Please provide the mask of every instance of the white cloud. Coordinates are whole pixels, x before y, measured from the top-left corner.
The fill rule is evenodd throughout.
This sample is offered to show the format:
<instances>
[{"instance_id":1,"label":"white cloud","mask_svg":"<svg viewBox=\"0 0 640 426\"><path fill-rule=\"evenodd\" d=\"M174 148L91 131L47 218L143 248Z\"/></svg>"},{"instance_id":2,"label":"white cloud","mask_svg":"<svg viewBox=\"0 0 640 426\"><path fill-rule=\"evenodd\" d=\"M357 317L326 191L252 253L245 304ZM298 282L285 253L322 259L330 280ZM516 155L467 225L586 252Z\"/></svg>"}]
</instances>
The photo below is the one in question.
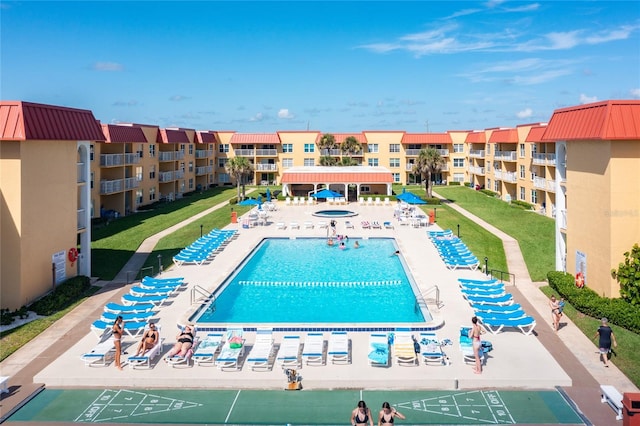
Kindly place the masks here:
<instances>
[{"instance_id":1,"label":"white cloud","mask_svg":"<svg viewBox=\"0 0 640 426\"><path fill-rule=\"evenodd\" d=\"M278 118L285 119L293 119L294 117L294 115L290 113L291 112L287 109L280 109L278 112Z\"/></svg>"},{"instance_id":2,"label":"white cloud","mask_svg":"<svg viewBox=\"0 0 640 426\"><path fill-rule=\"evenodd\" d=\"M482 67L476 65L469 67L472 71L460 75L467 78L473 82L485 82L502 81L510 84L525 85L529 85L538 84L553 80L562 76L572 74L572 69L573 61L567 60L546 60L539 58L526 58L515 61L504 61Z\"/></svg>"},{"instance_id":3,"label":"white cloud","mask_svg":"<svg viewBox=\"0 0 640 426\"><path fill-rule=\"evenodd\" d=\"M580 103L583 104L591 103L599 101L597 100L599 99L595 96L591 96L591 97L584 94L581 94L580 97Z\"/></svg>"},{"instance_id":4,"label":"white cloud","mask_svg":"<svg viewBox=\"0 0 640 426\"><path fill-rule=\"evenodd\" d=\"M177 102L189 99L189 97L181 95L174 95L169 98L170 101L175 101Z\"/></svg>"},{"instance_id":5,"label":"white cloud","mask_svg":"<svg viewBox=\"0 0 640 426\"><path fill-rule=\"evenodd\" d=\"M632 97L640 98L640 88L635 88L630 90L630 93Z\"/></svg>"},{"instance_id":6,"label":"white cloud","mask_svg":"<svg viewBox=\"0 0 640 426\"><path fill-rule=\"evenodd\" d=\"M610 29L599 32L594 35L585 38L586 44L598 44L618 40L623 40L629 38L629 37L633 31L638 29L638 26L623 26L617 29Z\"/></svg>"},{"instance_id":7,"label":"white cloud","mask_svg":"<svg viewBox=\"0 0 640 426\"><path fill-rule=\"evenodd\" d=\"M516 116L521 119L527 118L532 116L533 115L533 111L531 108L527 108L523 110L516 113Z\"/></svg>"},{"instance_id":8,"label":"white cloud","mask_svg":"<svg viewBox=\"0 0 640 426\"><path fill-rule=\"evenodd\" d=\"M121 64L114 62L97 62L93 64L91 68L96 71L123 71L125 67Z\"/></svg>"},{"instance_id":9,"label":"white cloud","mask_svg":"<svg viewBox=\"0 0 640 426\"><path fill-rule=\"evenodd\" d=\"M249 121L253 122L262 121L264 118L262 113L261 112L254 115L254 116L249 119Z\"/></svg>"},{"instance_id":10,"label":"white cloud","mask_svg":"<svg viewBox=\"0 0 640 426\"><path fill-rule=\"evenodd\" d=\"M131 100L127 101L116 101L111 105L116 106L136 106L138 105L138 101L136 100Z\"/></svg>"},{"instance_id":11,"label":"white cloud","mask_svg":"<svg viewBox=\"0 0 640 426\"><path fill-rule=\"evenodd\" d=\"M505 8L506 13L507 12L525 12L534 11L539 9L540 5L539 3L534 3L526 5L510 8Z\"/></svg>"}]
</instances>

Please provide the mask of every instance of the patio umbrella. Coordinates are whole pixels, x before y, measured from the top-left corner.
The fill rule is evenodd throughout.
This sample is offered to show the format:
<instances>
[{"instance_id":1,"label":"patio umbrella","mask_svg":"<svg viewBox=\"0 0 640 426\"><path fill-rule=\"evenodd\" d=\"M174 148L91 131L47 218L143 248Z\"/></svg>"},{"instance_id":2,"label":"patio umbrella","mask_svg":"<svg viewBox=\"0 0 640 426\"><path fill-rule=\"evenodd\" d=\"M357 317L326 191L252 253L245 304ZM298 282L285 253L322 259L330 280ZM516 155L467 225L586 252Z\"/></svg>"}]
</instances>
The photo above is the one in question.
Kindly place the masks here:
<instances>
[{"instance_id":1,"label":"patio umbrella","mask_svg":"<svg viewBox=\"0 0 640 426\"><path fill-rule=\"evenodd\" d=\"M260 205L262 201L250 198L248 198L238 203L238 205L245 206L256 205Z\"/></svg>"},{"instance_id":2,"label":"patio umbrella","mask_svg":"<svg viewBox=\"0 0 640 426\"><path fill-rule=\"evenodd\" d=\"M320 191L319 190L316 194L312 194L311 196L317 199L336 198L342 197L343 195L334 191L328 189L324 189Z\"/></svg>"},{"instance_id":3,"label":"patio umbrella","mask_svg":"<svg viewBox=\"0 0 640 426\"><path fill-rule=\"evenodd\" d=\"M271 201L271 192L269 188L267 188L266 191L266 201L269 202Z\"/></svg>"},{"instance_id":4,"label":"patio umbrella","mask_svg":"<svg viewBox=\"0 0 640 426\"><path fill-rule=\"evenodd\" d=\"M397 199L399 199L409 204L425 204L427 203L418 196L413 193L409 192L405 192L397 196Z\"/></svg>"}]
</instances>

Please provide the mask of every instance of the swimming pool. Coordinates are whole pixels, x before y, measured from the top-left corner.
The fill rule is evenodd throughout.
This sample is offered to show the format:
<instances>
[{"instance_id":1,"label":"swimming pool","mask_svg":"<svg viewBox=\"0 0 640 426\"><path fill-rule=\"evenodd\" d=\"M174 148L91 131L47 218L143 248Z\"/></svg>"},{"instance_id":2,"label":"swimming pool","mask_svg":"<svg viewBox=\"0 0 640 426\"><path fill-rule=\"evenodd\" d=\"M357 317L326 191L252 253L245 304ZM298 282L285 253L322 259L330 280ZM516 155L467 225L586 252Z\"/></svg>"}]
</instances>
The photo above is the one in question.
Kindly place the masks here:
<instances>
[{"instance_id":1,"label":"swimming pool","mask_svg":"<svg viewBox=\"0 0 640 426\"><path fill-rule=\"evenodd\" d=\"M320 217L334 218L351 217L359 215L355 211L343 210L329 209L330 210L321 210L313 213L312 212L313 216Z\"/></svg>"},{"instance_id":2,"label":"swimming pool","mask_svg":"<svg viewBox=\"0 0 640 426\"><path fill-rule=\"evenodd\" d=\"M303 324L325 324L330 323L359 324L424 323L432 319L427 308L415 298L419 292L401 257L394 255L397 246L392 238L350 239L342 250L339 245L328 246L324 238L301 238L295 239L269 238L263 240L214 294L214 301L199 310L189 319L198 323L199 328L221 324L258 324L269 323L284 324L288 327ZM356 240L361 248L353 248Z\"/></svg>"}]
</instances>

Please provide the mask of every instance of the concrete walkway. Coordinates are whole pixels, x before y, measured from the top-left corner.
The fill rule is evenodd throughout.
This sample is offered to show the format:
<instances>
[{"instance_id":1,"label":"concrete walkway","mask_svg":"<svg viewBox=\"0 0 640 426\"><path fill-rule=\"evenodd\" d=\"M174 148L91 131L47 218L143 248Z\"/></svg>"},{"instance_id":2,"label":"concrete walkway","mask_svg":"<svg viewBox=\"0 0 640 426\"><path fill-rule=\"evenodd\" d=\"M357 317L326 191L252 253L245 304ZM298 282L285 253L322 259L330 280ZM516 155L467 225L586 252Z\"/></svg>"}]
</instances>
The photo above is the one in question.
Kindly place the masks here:
<instances>
[{"instance_id":1,"label":"concrete walkway","mask_svg":"<svg viewBox=\"0 0 640 426\"><path fill-rule=\"evenodd\" d=\"M501 238L504 245L510 272L516 275L516 285L512 292L517 301L523 305L524 309L535 317L537 322L536 333L539 340L572 379L572 385L566 391L593 424L613 424L613 411L605 404L600 403L599 384L611 384L622 392L638 392L637 388L613 365L606 369L599 362L594 344L575 327L566 317L559 332L555 333L550 326L548 299L538 288L539 284L532 283L517 242L511 237L456 205L450 206ZM4 415L30 395L32 391L40 385L32 383L34 376L44 369L76 342L85 337L87 319L99 317L106 302L117 299L126 292L127 276L140 269L160 238L189 223L217 209L224 207L228 203L222 203L145 240L136 253L112 282L104 283L103 289L0 364L0 375L11 376L9 383L11 393L3 395L0 406L0 416ZM544 365L522 367L544 369Z\"/></svg>"}]
</instances>

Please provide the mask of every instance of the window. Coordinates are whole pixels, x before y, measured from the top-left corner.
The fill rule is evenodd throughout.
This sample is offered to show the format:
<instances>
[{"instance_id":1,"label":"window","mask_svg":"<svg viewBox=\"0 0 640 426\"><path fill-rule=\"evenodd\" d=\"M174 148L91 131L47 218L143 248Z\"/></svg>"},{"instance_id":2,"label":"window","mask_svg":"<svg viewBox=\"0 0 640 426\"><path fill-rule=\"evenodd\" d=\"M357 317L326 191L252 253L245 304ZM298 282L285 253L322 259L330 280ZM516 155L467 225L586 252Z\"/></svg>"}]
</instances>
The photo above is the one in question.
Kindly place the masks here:
<instances>
[{"instance_id":1,"label":"window","mask_svg":"<svg viewBox=\"0 0 640 426\"><path fill-rule=\"evenodd\" d=\"M156 198L156 191L155 187L151 187L149 190L149 201L154 201Z\"/></svg>"},{"instance_id":2,"label":"window","mask_svg":"<svg viewBox=\"0 0 640 426\"><path fill-rule=\"evenodd\" d=\"M188 165L189 169L188 168L189 172L193 172L194 168L194 165L192 161L189 161Z\"/></svg>"},{"instance_id":3,"label":"window","mask_svg":"<svg viewBox=\"0 0 640 426\"><path fill-rule=\"evenodd\" d=\"M531 189L531 201L533 204L537 204L538 203L537 190L533 189L532 191Z\"/></svg>"},{"instance_id":4,"label":"window","mask_svg":"<svg viewBox=\"0 0 640 426\"><path fill-rule=\"evenodd\" d=\"M218 176L218 182L221 183L230 183L231 181L230 175L226 173L220 173Z\"/></svg>"},{"instance_id":5,"label":"window","mask_svg":"<svg viewBox=\"0 0 640 426\"><path fill-rule=\"evenodd\" d=\"M228 158L218 158L218 167L220 168L224 168L227 162L228 162Z\"/></svg>"},{"instance_id":6,"label":"window","mask_svg":"<svg viewBox=\"0 0 640 426\"><path fill-rule=\"evenodd\" d=\"M193 146L194 148L193 144L189 144L189 154L192 155L193 155Z\"/></svg>"},{"instance_id":7,"label":"window","mask_svg":"<svg viewBox=\"0 0 640 426\"><path fill-rule=\"evenodd\" d=\"M143 180L143 167L139 166L137 166L135 170L136 172L136 180L139 182Z\"/></svg>"},{"instance_id":8,"label":"window","mask_svg":"<svg viewBox=\"0 0 640 426\"><path fill-rule=\"evenodd\" d=\"M94 173L96 172L91 172L90 175L90 188L93 189L94 187Z\"/></svg>"},{"instance_id":9,"label":"window","mask_svg":"<svg viewBox=\"0 0 640 426\"><path fill-rule=\"evenodd\" d=\"M142 189L138 189L137 191L136 189L136 205L139 205L143 203L143 191Z\"/></svg>"},{"instance_id":10,"label":"window","mask_svg":"<svg viewBox=\"0 0 640 426\"><path fill-rule=\"evenodd\" d=\"M283 168L288 168L293 167L293 158L283 158L282 160L282 164Z\"/></svg>"},{"instance_id":11,"label":"window","mask_svg":"<svg viewBox=\"0 0 640 426\"><path fill-rule=\"evenodd\" d=\"M180 162L179 170L183 172L185 171L185 164L184 162Z\"/></svg>"},{"instance_id":12,"label":"window","mask_svg":"<svg viewBox=\"0 0 640 426\"><path fill-rule=\"evenodd\" d=\"M360 192L363 193L369 193L370 191L370 187L366 185L362 185L364 186L361 186Z\"/></svg>"},{"instance_id":13,"label":"window","mask_svg":"<svg viewBox=\"0 0 640 426\"><path fill-rule=\"evenodd\" d=\"M519 147L520 157L525 157L525 145L523 144L519 144Z\"/></svg>"},{"instance_id":14,"label":"window","mask_svg":"<svg viewBox=\"0 0 640 426\"><path fill-rule=\"evenodd\" d=\"M378 153L378 144L369 144L367 145L368 149L368 152L371 153Z\"/></svg>"},{"instance_id":15,"label":"window","mask_svg":"<svg viewBox=\"0 0 640 426\"><path fill-rule=\"evenodd\" d=\"M453 152L456 153L463 153L464 151L464 144L453 144Z\"/></svg>"},{"instance_id":16,"label":"window","mask_svg":"<svg viewBox=\"0 0 640 426\"><path fill-rule=\"evenodd\" d=\"M288 143L286 144L282 144L282 152L285 153L293 153L293 144Z\"/></svg>"},{"instance_id":17,"label":"window","mask_svg":"<svg viewBox=\"0 0 640 426\"><path fill-rule=\"evenodd\" d=\"M486 188L489 189L491 189L491 179L487 179L487 184Z\"/></svg>"},{"instance_id":18,"label":"window","mask_svg":"<svg viewBox=\"0 0 640 426\"><path fill-rule=\"evenodd\" d=\"M390 158L389 162L389 166L393 168L397 168L400 167L400 158Z\"/></svg>"},{"instance_id":19,"label":"window","mask_svg":"<svg viewBox=\"0 0 640 426\"><path fill-rule=\"evenodd\" d=\"M520 187L519 195L519 199L522 201L526 201L526 189L524 187Z\"/></svg>"},{"instance_id":20,"label":"window","mask_svg":"<svg viewBox=\"0 0 640 426\"><path fill-rule=\"evenodd\" d=\"M155 144L150 144L149 147L149 156L152 158L156 157L155 156L155 148L156 148Z\"/></svg>"},{"instance_id":21,"label":"window","mask_svg":"<svg viewBox=\"0 0 640 426\"><path fill-rule=\"evenodd\" d=\"M94 161L94 145L90 145L90 153L89 155L90 161Z\"/></svg>"},{"instance_id":22,"label":"window","mask_svg":"<svg viewBox=\"0 0 640 426\"><path fill-rule=\"evenodd\" d=\"M179 148L179 152L180 151L184 153L185 152L185 148L186 148L185 144L180 144Z\"/></svg>"},{"instance_id":23,"label":"window","mask_svg":"<svg viewBox=\"0 0 640 426\"><path fill-rule=\"evenodd\" d=\"M219 152L222 153L228 153L229 151L229 144L220 144L219 147Z\"/></svg>"},{"instance_id":24,"label":"window","mask_svg":"<svg viewBox=\"0 0 640 426\"><path fill-rule=\"evenodd\" d=\"M194 183L193 178L190 178L188 182L188 188L191 190L195 189L194 188Z\"/></svg>"},{"instance_id":25,"label":"window","mask_svg":"<svg viewBox=\"0 0 640 426\"><path fill-rule=\"evenodd\" d=\"M378 166L378 158L369 158L368 161L368 166L373 167Z\"/></svg>"},{"instance_id":26,"label":"window","mask_svg":"<svg viewBox=\"0 0 640 426\"><path fill-rule=\"evenodd\" d=\"M144 148L144 144L140 144L139 149L137 152L139 158L143 158Z\"/></svg>"},{"instance_id":27,"label":"window","mask_svg":"<svg viewBox=\"0 0 640 426\"><path fill-rule=\"evenodd\" d=\"M486 153L489 154L491 153L490 146L491 145L487 143L486 146Z\"/></svg>"},{"instance_id":28,"label":"window","mask_svg":"<svg viewBox=\"0 0 640 426\"><path fill-rule=\"evenodd\" d=\"M393 178L393 182L396 183L400 183L400 173L392 173Z\"/></svg>"},{"instance_id":29,"label":"window","mask_svg":"<svg viewBox=\"0 0 640 426\"><path fill-rule=\"evenodd\" d=\"M464 182L464 173L454 173L453 176L453 181L456 182Z\"/></svg>"},{"instance_id":30,"label":"window","mask_svg":"<svg viewBox=\"0 0 640 426\"><path fill-rule=\"evenodd\" d=\"M519 166L520 172L520 178L526 178L526 172L524 164Z\"/></svg>"},{"instance_id":31,"label":"window","mask_svg":"<svg viewBox=\"0 0 640 426\"><path fill-rule=\"evenodd\" d=\"M491 161L487 161L486 166L486 172L490 172L491 170Z\"/></svg>"},{"instance_id":32,"label":"window","mask_svg":"<svg viewBox=\"0 0 640 426\"><path fill-rule=\"evenodd\" d=\"M453 161L453 167L456 168L462 168L464 167L465 159L463 158L454 158Z\"/></svg>"},{"instance_id":33,"label":"window","mask_svg":"<svg viewBox=\"0 0 640 426\"><path fill-rule=\"evenodd\" d=\"M156 176L156 172L155 165L151 165L150 167L149 178L153 180Z\"/></svg>"},{"instance_id":34,"label":"window","mask_svg":"<svg viewBox=\"0 0 640 426\"><path fill-rule=\"evenodd\" d=\"M499 192L500 190L500 185L499 181L495 181L494 184L494 190L495 192Z\"/></svg>"},{"instance_id":35,"label":"window","mask_svg":"<svg viewBox=\"0 0 640 426\"><path fill-rule=\"evenodd\" d=\"M315 152L315 144L307 143L305 144L304 145L304 152L307 153L311 153Z\"/></svg>"},{"instance_id":36,"label":"window","mask_svg":"<svg viewBox=\"0 0 640 426\"><path fill-rule=\"evenodd\" d=\"M531 145L531 152L532 156L537 153L537 145L538 144L534 143L532 144Z\"/></svg>"},{"instance_id":37,"label":"window","mask_svg":"<svg viewBox=\"0 0 640 426\"><path fill-rule=\"evenodd\" d=\"M214 144L209 144L208 146L208 150L213 151L214 149Z\"/></svg>"},{"instance_id":38,"label":"window","mask_svg":"<svg viewBox=\"0 0 640 426\"><path fill-rule=\"evenodd\" d=\"M305 157L303 166L314 166L314 159L312 158L306 158Z\"/></svg>"},{"instance_id":39,"label":"window","mask_svg":"<svg viewBox=\"0 0 640 426\"><path fill-rule=\"evenodd\" d=\"M393 153L397 153L400 152L400 144L390 144L390 148L389 152Z\"/></svg>"}]
</instances>

